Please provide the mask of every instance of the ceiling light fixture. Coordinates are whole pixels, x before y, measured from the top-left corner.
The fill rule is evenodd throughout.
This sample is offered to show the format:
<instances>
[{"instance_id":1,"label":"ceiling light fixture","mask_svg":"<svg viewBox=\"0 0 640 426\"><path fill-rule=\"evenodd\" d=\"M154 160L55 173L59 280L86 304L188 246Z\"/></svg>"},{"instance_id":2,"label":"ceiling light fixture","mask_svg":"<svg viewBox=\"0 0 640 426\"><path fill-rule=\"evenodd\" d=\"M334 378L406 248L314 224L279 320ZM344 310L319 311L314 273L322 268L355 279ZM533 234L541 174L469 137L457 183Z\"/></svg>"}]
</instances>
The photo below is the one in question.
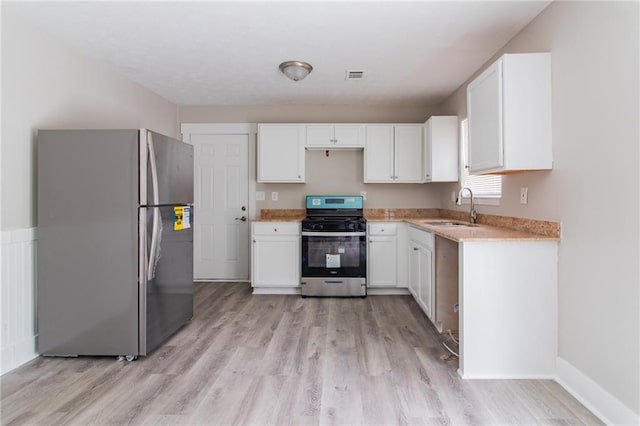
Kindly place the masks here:
<instances>
[{"instance_id":1,"label":"ceiling light fixture","mask_svg":"<svg viewBox=\"0 0 640 426\"><path fill-rule=\"evenodd\" d=\"M298 81L304 79L314 68L308 63L300 61L287 61L280 64L279 68L283 74L284 74L290 79L294 81Z\"/></svg>"}]
</instances>

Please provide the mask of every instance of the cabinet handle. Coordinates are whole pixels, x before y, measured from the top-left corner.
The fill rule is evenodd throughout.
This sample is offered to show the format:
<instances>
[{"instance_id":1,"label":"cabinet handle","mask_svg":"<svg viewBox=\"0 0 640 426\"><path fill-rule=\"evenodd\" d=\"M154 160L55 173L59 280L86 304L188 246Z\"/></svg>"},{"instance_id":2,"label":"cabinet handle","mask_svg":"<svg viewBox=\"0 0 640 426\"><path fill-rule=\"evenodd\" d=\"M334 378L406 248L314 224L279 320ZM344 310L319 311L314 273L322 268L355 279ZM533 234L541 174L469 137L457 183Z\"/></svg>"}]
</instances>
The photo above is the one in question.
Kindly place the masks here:
<instances>
[{"instance_id":1,"label":"cabinet handle","mask_svg":"<svg viewBox=\"0 0 640 426\"><path fill-rule=\"evenodd\" d=\"M253 243L256 243L256 241L257 240L253 239Z\"/></svg>"},{"instance_id":2,"label":"cabinet handle","mask_svg":"<svg viewBox=\"0 0 640 426\"><path fill-rule=\"evenodd\" d=\"M415 251L418 251L420 249L416 247L413 247L414 252Z\"/></svg>"},{"instance_id":3,"label":"cabinet handle","mask_svg":"<svg viewBox=\"0 0 640 426\"><path fill-rule=\"evenodd\" d=\"M369 239L369 243L373 243L373 240Z\"/></svg>"},{"instance_id":4,"label":"cabinet handle","mask_svg":"<svg viewBox=\"0 0 640 426\"><path fill-rule=\"evenodd\" d=\"M274 232L277 232L279 230L276 228L274 228Z\"/></svg>"},{"instance_id":5,"label":"cabinet handle","mask_svg":"<svg viewBox=\"0 0 640 426\"><path fill-rule=\"evenodd\" d=\"M298 175L298 179L301 179L301 175Z\"/></svg>"}]
</instances>

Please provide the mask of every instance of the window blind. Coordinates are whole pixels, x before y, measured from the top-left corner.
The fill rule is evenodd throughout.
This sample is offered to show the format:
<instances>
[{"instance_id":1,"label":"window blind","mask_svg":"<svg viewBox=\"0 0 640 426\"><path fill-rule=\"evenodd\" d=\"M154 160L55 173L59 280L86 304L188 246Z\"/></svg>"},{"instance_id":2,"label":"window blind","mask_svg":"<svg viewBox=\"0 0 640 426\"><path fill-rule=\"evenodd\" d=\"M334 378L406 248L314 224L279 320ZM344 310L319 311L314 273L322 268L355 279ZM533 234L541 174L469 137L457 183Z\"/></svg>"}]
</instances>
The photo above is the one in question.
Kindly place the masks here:
<instances>
[{"instance_id":1,"label":"window blind","mask_svg":"<svg viewBox=\"0 0 640 426\"><path fill-rule=\"evenodd\" d=\"M460 137L462 166L461 169L462 171L461 182L463 186L468 186L473 192L474 198L501 198L502 188L502 176L496 175L470 175L468 167L468 119L465 118L460 124ZM468 198L468 193L464 192L463 198Z\"/></svg>"}]
</instances>

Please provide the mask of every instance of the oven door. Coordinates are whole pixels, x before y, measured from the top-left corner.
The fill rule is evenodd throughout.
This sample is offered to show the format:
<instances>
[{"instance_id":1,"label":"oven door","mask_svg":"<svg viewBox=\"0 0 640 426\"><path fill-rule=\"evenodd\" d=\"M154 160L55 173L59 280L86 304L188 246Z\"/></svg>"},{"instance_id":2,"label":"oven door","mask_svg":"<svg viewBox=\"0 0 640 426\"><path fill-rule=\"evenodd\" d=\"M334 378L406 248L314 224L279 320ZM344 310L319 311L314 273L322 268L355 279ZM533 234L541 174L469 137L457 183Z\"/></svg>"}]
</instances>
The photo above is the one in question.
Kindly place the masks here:
<instances>
[{"instance_id":1,"label":"oven door","mask_svg":"<svg viewBox=\"0 0 640 426\"><path fill-rule=\"evenodd\" d=\"M302 277L366 277L366 232L310 232L302 231Z\"/></svg>"}]
</instances>

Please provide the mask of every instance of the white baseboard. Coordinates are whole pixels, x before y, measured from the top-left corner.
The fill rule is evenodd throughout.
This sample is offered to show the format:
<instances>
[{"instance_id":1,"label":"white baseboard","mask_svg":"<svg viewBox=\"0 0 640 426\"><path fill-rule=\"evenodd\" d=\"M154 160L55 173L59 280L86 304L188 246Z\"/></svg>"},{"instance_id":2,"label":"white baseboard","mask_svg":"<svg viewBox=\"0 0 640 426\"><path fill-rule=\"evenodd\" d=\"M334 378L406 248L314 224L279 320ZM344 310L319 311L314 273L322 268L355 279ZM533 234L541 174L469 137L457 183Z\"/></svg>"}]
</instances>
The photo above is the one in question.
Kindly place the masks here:
<instances>
[{"instance_id":1,"label":"white baseboard","mask_svg":"<svg viewBox=\"0 0 640 426\"><path fill-rule=\"evenodd\" d=\"M484 374L471 374L473 375L466 374L460 369L458 369L457 372L463 379L468 380L553 380L557 378L552 374L490 374L492 373Z\"/></svg>"},{"instance_id":2,"label":"white baseboard","mask_svg":"<svg viewBox=\"0 0 640 426\"><path fill-rule=\"evenodd\" d=\"M295 287L253 287L253 295L300 295L300 289Z\"/></svg>"},{"instance_id":3,"label":"white baseboard","mask_svg":"<svg viewBox=\"0 0 640 426\"><path fill-rule=\"evenodd\" d=\"M375 296L380 295L409 295L411 294L407 288L367 288L367 295Z\"/></svg>"},{"instance_id":4,"label":"white baseboard","mask_svg":"<svg viewBox=\"0 0 640 426\"><path fill-rule=\"evenodd\" d=\"M4 374L37 357L36 346L36 315L35 308L36 288L35 261L36 257L35 228L2 231L2 261L1 268L2 290L0 294L1 323L0 374Z\"/></svg>"},{"instance_id":5,"label":"white baseboard","mask_svg":"<svg viewBox=\"0 0 640 426\"><path fill-rule=\"evenodd\" d=\"M556 365L557 373L556 381L566 390L594 414L607 424L612 425L640 425L640 416L634 412L595 382L571 364L562 358L558 357Z\"/></svg>"},{"instance_id":6,"label":"white baseboard","mask_svg":"<svg viewBox=\"0 0 640 426\"><path fill-rule=\"evenodd\" d=\"M31 337L26 337L19 341L2 348L0 356L2 368L0 374L4 374L38 357L38 353L36 351L36 336Z\"/></svg>"}]
</instances>

